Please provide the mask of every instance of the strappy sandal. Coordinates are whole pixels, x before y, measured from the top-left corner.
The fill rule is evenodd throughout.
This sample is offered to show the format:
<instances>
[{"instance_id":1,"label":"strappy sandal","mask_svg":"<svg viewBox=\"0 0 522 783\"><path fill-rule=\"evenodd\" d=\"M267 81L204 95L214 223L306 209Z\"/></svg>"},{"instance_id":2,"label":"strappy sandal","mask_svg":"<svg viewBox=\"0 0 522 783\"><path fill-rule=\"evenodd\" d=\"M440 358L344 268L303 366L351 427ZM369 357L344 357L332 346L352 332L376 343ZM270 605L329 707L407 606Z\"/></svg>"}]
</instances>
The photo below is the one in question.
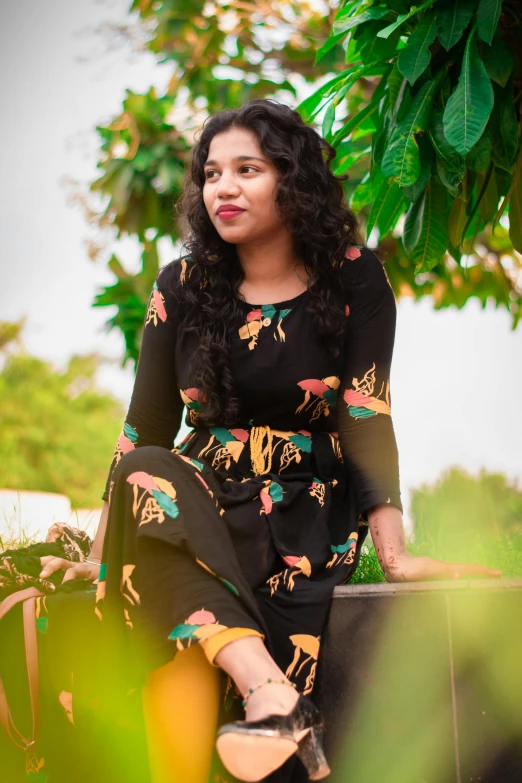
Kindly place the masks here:
<instances>
[{"instance_id":1,"label":"strappy sandal","mask_svg":"<svg viewBox=\"0 0 522 783\"><path fill-rule=\"evenodd\" d=\"M310 780L321 780L331 773L323 751L322 741L324 722L321 713L313 702L301 694L293 710L287 715L274 714L257 721L237 721L223 725L218 731L216 745L218 753L227 770L235 777L248 783L254 783L261 780L278 768L296 752L306 769ZM295 687L287 680L278 681L268 680L249 691L242 702L245 707L249 697L258 687L275 681Z\"/></svg>"}]
</instances>

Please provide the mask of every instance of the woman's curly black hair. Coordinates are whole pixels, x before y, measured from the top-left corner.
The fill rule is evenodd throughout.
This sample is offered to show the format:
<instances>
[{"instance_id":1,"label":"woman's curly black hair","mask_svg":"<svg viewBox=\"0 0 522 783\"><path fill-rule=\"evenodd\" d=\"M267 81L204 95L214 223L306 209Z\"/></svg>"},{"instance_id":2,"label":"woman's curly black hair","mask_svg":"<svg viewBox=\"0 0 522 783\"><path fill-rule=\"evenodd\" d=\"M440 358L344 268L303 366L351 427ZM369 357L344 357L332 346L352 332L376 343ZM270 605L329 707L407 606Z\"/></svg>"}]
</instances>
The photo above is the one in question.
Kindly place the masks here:
<instances>
[{"instance_id":1,"label":"woman's curly black hair","mask_svg":"<svg viewBox=\"0 0 522 783\"><path fill-rule=\"evenodd\" d=\"M229 337L239 318L238 288L244 276L233 244L223 241L212 223L203 201L204 169L211 141L215 135L235 127L253 132L263 153L272 160L281 174L276 186L276 206L292 235L297 256L301 258L313 285L309 288L308 307L325 347L336 356L340 353L345 325L344 305L340 295L339 269L347 247L357 244L357 221L345 201L342 183L348 176L335 176L329 168L336 152L313 128L305 124L297 112L271 99L253 99L237 109L220 111L206 120L191 154L180 204L182 234L191 262L184 284L175 290L183 328L197 331L198 346L194 359L194 386L200 390L203 403L199 421L208 426L219 424L230 426L237 422L239 410L229 358Z\"/></svg>"}]
</instances>

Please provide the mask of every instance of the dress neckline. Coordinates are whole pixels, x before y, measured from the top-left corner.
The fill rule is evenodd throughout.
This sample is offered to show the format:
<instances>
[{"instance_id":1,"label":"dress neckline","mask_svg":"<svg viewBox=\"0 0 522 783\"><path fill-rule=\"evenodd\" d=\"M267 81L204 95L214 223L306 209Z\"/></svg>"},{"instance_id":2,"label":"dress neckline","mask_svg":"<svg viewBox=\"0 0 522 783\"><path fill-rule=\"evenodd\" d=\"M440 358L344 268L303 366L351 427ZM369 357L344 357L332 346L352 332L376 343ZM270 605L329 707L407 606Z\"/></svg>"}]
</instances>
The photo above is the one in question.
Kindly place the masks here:
<instances>
[{"instance_id":1,"label":"dress neckline","mask_svg":"<svg viewBox=\"0 0 522 783\"><path fill-rule=\"evenodd\" d=\"M236 297L239 302L243 305L249 308L253 308L272 307L276 309L284 309L288 306L294 305L309 294L310 289L311 287L306 289L295 297L280 302L272 303L251 303L244 300L238 297Z\"/></svg>"}]
</instances>

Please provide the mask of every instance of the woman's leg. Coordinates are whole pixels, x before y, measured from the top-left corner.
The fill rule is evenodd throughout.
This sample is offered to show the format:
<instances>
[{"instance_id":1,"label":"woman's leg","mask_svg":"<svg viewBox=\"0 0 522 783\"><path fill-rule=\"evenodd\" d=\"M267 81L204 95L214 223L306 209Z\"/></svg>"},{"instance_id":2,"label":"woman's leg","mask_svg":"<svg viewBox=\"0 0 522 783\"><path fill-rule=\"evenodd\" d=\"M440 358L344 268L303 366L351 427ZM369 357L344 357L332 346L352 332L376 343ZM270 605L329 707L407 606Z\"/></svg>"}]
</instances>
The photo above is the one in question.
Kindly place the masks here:
<instances>
[{"instance_id":1,"label":"woman's leg","mask_svg":"<svg viewBox=\"0 0 522 783\"><path fill-rule=\"evenodd\" d=\"M200 646L196 645L176 655L172 661L150 673L143 691L143 696L152 783L207 783L210 769L217 724L219 693L219 672L209 664Z\"/></svg>"},{"instance_id":2,"label":"woman's leg","mask_svg":"<svg viewBox=\"0 0 522 783\"><path fill-rule=\"evenodd\" d=\"M284 673L279 667L269 653L262 639L253 635L230 643L225 646L219 651L214 660L233 679L241 693L245 694L256 685L269 679L281 680L287 679ZM275 682L257 690L249 697L246 709L246 720L257 720L272 714L286 714L291 711L298 699L298 693L286 685Z\"/></svg>"}]
</instances>

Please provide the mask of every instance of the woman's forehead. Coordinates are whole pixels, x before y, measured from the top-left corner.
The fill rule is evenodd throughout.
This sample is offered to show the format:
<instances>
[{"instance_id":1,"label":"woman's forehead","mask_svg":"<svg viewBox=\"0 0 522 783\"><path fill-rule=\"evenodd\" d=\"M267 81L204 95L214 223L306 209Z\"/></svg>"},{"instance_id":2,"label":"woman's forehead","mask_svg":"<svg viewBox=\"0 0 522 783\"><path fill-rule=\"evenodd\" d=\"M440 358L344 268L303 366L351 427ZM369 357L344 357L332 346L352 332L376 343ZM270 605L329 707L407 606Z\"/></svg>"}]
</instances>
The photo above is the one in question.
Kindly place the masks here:
<instances>
[{"instance_id":1,"label":"woman's forehead","mask_svg":"<svg viewBox=\"0 0 522 783\"><path fill-rule=\"evenodd\" d=\"M230 160L241 157L256 157L261 160L265 159L260 149L259 144L254 134L246 129L236 128L232 128L215 135L211 141L208 154L208 160L219 158Z\"/></svg>"}]
</instances>

